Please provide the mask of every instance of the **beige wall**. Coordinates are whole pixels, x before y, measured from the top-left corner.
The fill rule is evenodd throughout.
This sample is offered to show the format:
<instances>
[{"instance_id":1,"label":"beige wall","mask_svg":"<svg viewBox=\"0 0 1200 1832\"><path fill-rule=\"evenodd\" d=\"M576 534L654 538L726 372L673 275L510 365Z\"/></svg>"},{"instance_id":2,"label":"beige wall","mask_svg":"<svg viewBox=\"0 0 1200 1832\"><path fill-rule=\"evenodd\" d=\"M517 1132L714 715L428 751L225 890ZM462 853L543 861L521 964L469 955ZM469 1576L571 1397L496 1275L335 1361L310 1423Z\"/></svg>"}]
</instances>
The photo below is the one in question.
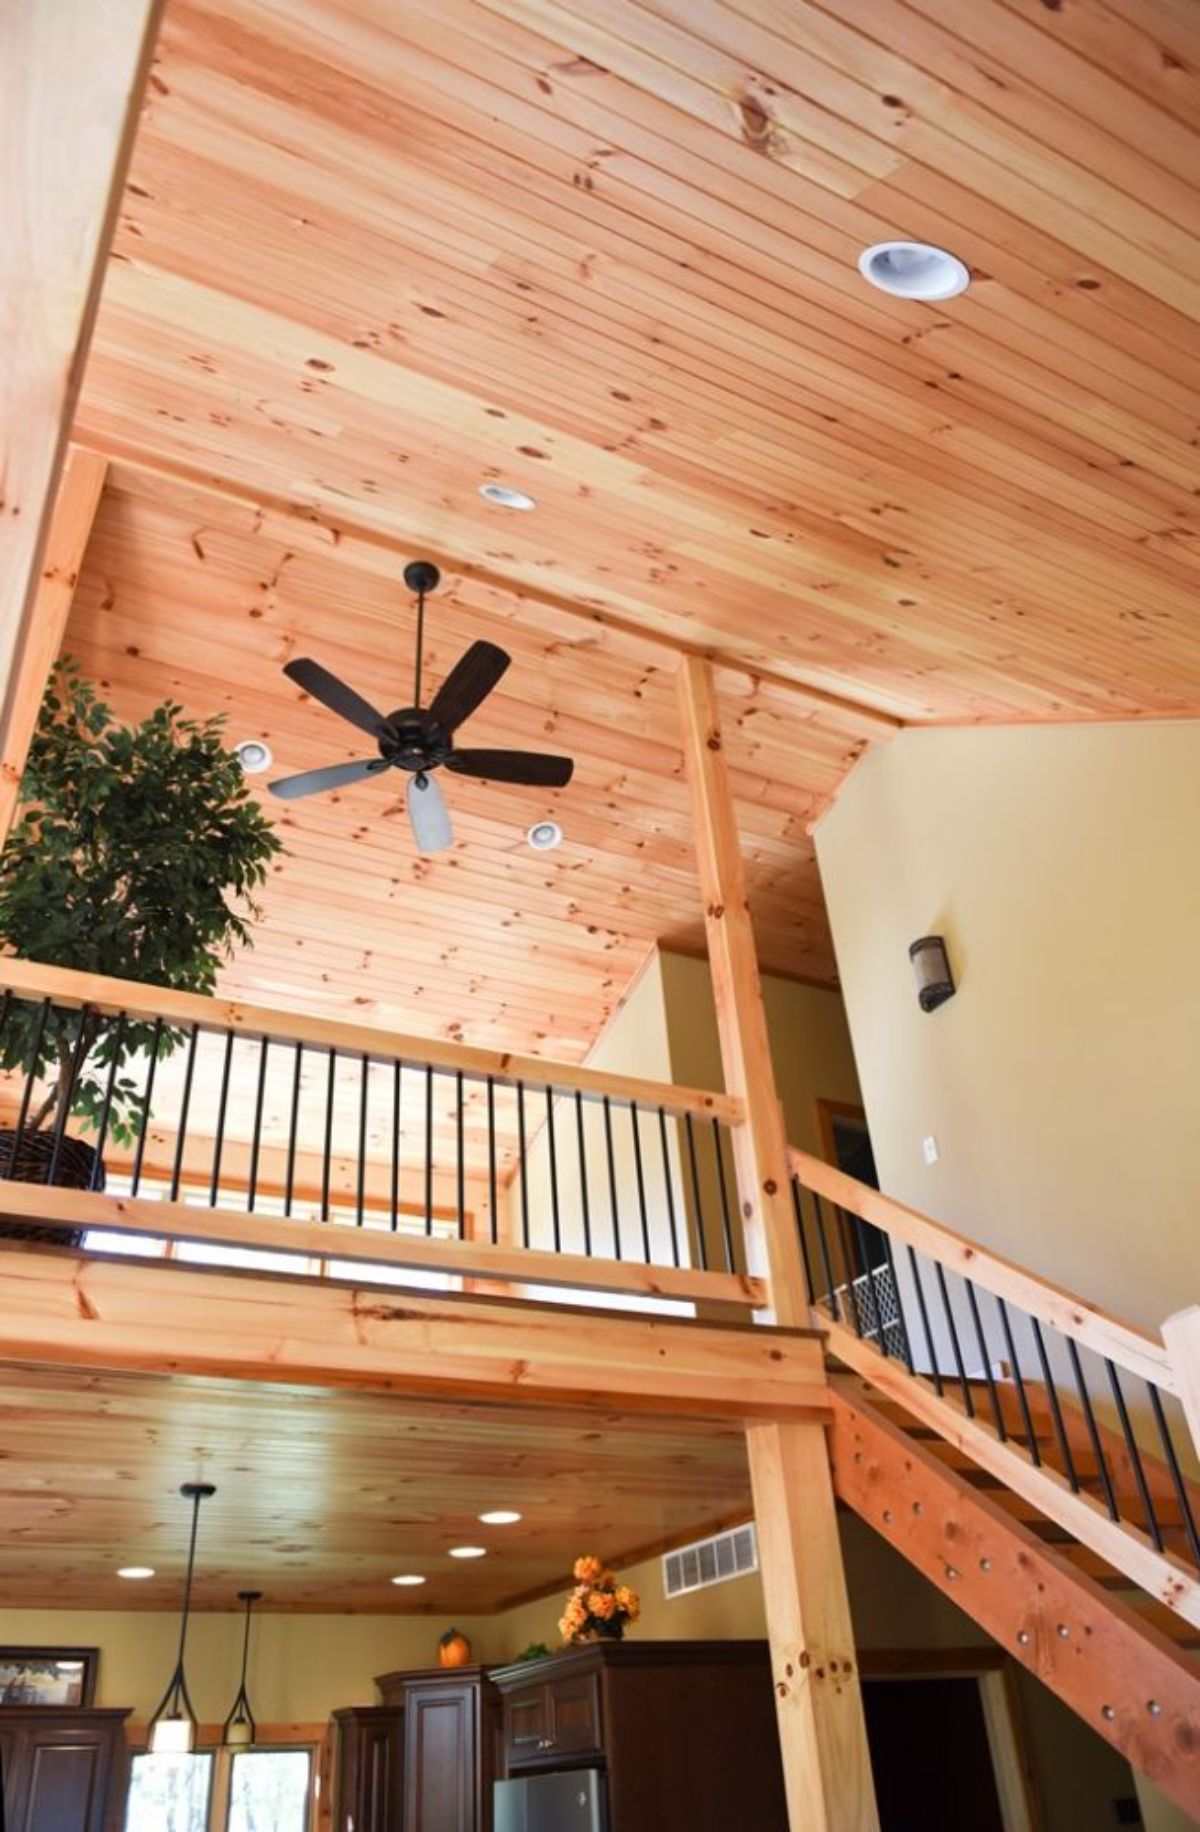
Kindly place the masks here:
<instances>
[{"instance_id":1,"label":"beige wall","mask_svg":"<svg viewBox=\"0 0 1200 1832\"><path fill-rule=\"evenodd\" d=\"M853 1040L881 1179L886 1190L1126 1316L1150 1326L1200 1294L1200 1247L1194 1221L1200 1175L1200 723L909 732L865 758L818 829L817 843ZM918 1007L906 947L928 930L945 933L960 991L928 1017ZM941 1161L924 1165L922 1139L936 1136Z\"/></svg>"},{"instance_id":2,"label":"beige wall","mask_svg":"<svg viewBox=\"0 0 1200 1832\"><path fill-rule=\"evenodd\" d=\"M264 1722L319 1722L342 1705L378 1703L373 1676L399 1668L436 1664L437 1638L449 1624L433 1616L340 1616L263 1614L254 1625L248 1690L256 1715ZM169 1679L177 1651L179 1619L176 1613L0 1609L0 1644L97 1646L100 1650L96 1704L133 1709L135 1719L145 1719L154 1710ZM241 1615L209 1613L194 1615L189 1628L186 1668L194 1704L202 1723L221 1723L230 1708L239 1681L242 1634ZM466 1618L457 1624L471 1640L478 1658L492 1659L504 1651L497 1636L498 1618Z\"/></svg>"}]
</instances>

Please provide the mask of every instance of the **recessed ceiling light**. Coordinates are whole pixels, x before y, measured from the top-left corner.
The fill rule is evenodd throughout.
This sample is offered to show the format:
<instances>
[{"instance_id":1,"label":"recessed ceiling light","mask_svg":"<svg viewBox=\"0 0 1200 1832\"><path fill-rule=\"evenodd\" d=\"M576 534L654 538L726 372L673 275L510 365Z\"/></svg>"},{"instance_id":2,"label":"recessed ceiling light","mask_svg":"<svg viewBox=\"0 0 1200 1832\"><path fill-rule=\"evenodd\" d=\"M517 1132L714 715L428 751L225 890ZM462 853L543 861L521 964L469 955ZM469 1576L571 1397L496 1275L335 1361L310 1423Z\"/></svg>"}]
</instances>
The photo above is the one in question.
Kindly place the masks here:
<instances>
[{"instance_id":1,"label":"recessed ceiling light","mask_svg":"<svg viewBox=\"0 0 1200 1832\"><path fill-rule=\"evenodd\" d=\"M502 1509L482 1513L478 1518L484 1524L500 1526L518 1523L523 1517L519 1511Z\"/></svg>"},{"instance_id":2,"label":"recessed ceiling light","mask_svg":"<svg viewBox=\"0 0 1200 1832\"><path fill-rule=\"evenodd\" d=\"M559 846L563 838L562 827L555 821L543 821L536 824L529 829L526 836L529 846L536 850L550 850Z\"/></svg>"},{"instance_id":3,"label":"recessed ceiling light","mask_svg":"<svg viewBox=\"0 0 1200 1832\"><path fill-rule=\"evenodd\" d=\"M970 283L970 273L965 264L954 255L933 245L904 241L887 241L868 247L860 256L858 262L859 272L874 286L894 296L925 301L946 300L964 291Z\"/></svg>"},{"instance_id":4,"label":"recessed ceiling light","mask_svg":"<svg viewBox=\"0 0 1200 1832\"><path fill-rule=\"evenodd\" d=\"M402 1574L392 1577L391 1582L394 1586L405 1587L413 1587L425 1584L426 1579L423 1575L413 1574Z\"/></svg>"},{"instance_id":5,"label":"recessed ceiling light","mask_svg":"<svg viewBox=\"0 0 1200 1832\"><path fill-rule=\"evenodd\" d=\"M537 507L536 498L523 491L497 482L488 482L478 486L478 492L489 503L512 510L529 511Z\"/></svg>"},{"instance_id":6,"label":"recessed ceiling light","mask_svg":"<svg viewBox=\"0 0 1200 1832\"><path fill-rule=\"evenodd\" d=\"M150 1579L155 1576L155 1569L147 1566L129 1566L118 1569L116 1574L119 1578L133 1581Z\"/></svg>"},{"instance_id":7,"label":"recessed ceiling light","mask_svg":"<svg viewBox=\"0 0 1200 1832\"><path fill-rule=\"evenodd\" d=\"M467 1545L453 1548L449 1552L450 1556L459 1559L474 1559L486 1556L486 1548L477 1546Z\"/></svg>"},{"instance_id":8,"label":"recessed ceiling light","mask_svg":"<svg viewBox=\"0 0 1200 1832\"><path fill-rule=\"evenodd\" d=\"M261 740L245 740L235 746L234 750L246 775L265 772L273 764L273 755L269 746Z\"/></svg>"}]
</instances>

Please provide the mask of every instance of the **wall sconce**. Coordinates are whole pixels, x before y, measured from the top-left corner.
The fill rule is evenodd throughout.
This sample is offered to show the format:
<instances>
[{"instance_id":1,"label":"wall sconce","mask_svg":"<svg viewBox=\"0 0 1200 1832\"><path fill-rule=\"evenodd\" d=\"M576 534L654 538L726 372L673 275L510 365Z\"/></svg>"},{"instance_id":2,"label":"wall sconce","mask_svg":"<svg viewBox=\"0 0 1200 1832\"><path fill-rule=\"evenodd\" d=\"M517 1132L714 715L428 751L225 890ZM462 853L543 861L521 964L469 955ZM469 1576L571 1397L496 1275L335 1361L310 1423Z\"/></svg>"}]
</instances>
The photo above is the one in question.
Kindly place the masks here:
<instances>
[{"instance_id":1,"label":"wall sconce","mask_svg":"<svg viewBox=\"0 0 1200 1832\"><path fill-rule=\"evenodd\" d=\"M924 1012L931 1012L954 995L956 989L947 954L944 938L938 935L929 935L918 938L910 945L909 956L914 968L920 1005Z\"/></svg>"}]
</instances>

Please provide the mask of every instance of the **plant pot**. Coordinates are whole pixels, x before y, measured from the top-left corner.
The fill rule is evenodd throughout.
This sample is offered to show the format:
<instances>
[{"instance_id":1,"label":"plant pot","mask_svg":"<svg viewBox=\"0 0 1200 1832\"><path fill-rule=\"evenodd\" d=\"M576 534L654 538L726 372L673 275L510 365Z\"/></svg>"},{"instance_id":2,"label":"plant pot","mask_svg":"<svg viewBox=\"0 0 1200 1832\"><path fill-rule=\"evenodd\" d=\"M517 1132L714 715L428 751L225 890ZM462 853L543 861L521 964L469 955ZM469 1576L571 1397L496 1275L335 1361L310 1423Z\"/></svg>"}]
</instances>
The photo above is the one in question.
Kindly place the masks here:
<instances>
[{"instance_id":1,"label":"plant pot","mask_svg":"<svg viewBox=\"0 0 1200 1832\"><path fill-rule=\"evenodd\" d=\"M0 1181L14 1181L46 1185L50 1180L48 1173L54 1165L53 1185L57 1187L102 1191L105 1186L105 1170L93 1145L65 1133L59 1141L55 1163L55 1133L52 1129L19 1135L12 1129L0 1129ZM29 1223L0 1221L0 1239L17 1240L78 1248L82 1244L85 1229L60 1229Z\"/></svg>"},{"instance_id":2,"label":"plant pot","mask_svg":"<svg viewBox=\"0 0 1200 1832\"><path fill-rule=\"evenodd\" d=\"M621 1641L624 1635L624 1624L619 1622L596 1622L588 1629L580 1633L576 1638L578 1643L586 1643L600 1641Z\"/></svg>"}]
</instances>

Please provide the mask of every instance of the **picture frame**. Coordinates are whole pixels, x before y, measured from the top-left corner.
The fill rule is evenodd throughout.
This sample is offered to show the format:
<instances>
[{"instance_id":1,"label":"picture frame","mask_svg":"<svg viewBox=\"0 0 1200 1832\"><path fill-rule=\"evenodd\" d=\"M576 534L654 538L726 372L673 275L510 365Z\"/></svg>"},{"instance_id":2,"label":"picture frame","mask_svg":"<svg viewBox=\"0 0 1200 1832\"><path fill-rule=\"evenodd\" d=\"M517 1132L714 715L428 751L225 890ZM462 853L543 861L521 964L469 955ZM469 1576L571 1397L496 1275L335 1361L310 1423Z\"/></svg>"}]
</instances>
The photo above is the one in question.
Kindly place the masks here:
<instances>
[{"instance_id":1,"label":"picture frame","mask_svg":"<svg viewBox=\"0 0 1200 1832\"><path fill-rule=\"evenodd\" d=\"M81 1709L92 1705L95 1691L99 1651L96 1647L38 1647L0 1646L0 1707Z\"/></svg>"}]
</instances>

